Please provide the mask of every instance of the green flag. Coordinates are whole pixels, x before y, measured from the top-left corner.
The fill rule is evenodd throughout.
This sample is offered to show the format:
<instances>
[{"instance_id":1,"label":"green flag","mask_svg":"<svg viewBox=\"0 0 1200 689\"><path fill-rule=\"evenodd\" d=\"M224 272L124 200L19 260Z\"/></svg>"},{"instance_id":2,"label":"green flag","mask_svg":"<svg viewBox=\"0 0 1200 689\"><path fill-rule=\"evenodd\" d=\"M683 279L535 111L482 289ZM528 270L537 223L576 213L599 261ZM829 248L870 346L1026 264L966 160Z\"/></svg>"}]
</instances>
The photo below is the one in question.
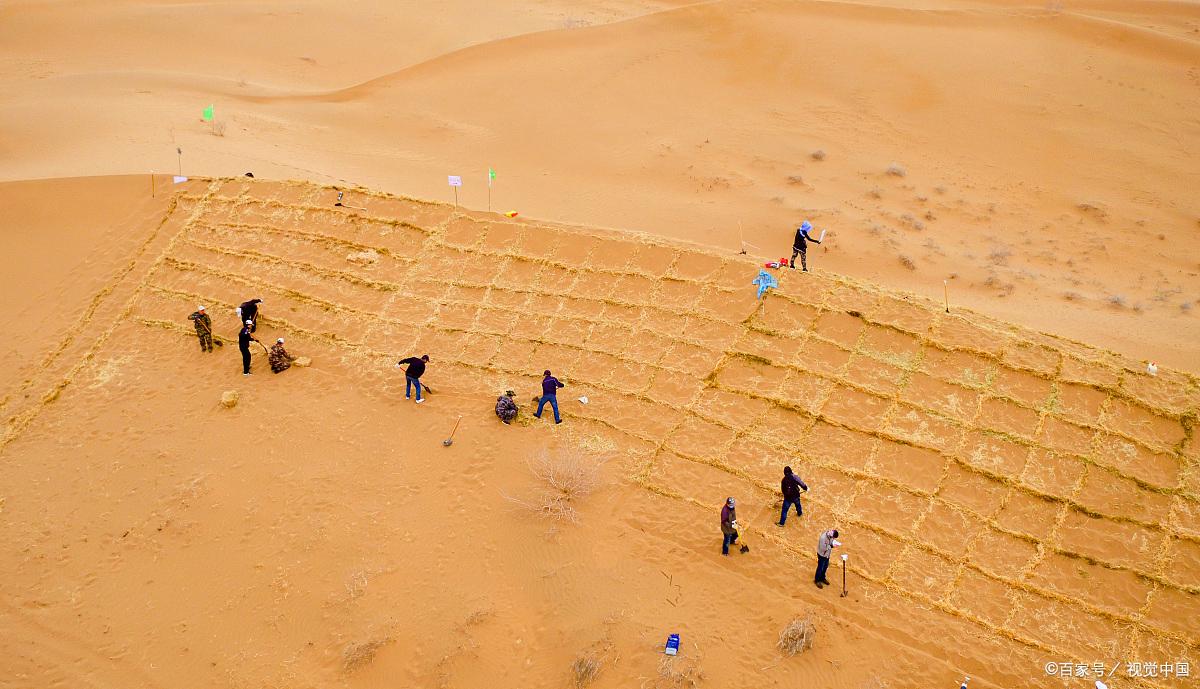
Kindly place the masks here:
<instances>
[{"instance_id":1,"label":"green flag","mask_svg":"<svg viewBox=\"0 0 1200 689\"><path fill-rule=\"evenodd\" d=\"M496 176L495 170L489 167L488 178L489 186L491 186Z\"/></svg>"},{"instance_id":2,"label":"green flag","mask_svg":"<svg viewBox=\"0 0 1200 689\"><path fill-rule=\"evenodd\" d=\"M210 105L203 110L202 117L204 121L212 121L214 117L214 105Z\"/></svg>"}]
</instances>

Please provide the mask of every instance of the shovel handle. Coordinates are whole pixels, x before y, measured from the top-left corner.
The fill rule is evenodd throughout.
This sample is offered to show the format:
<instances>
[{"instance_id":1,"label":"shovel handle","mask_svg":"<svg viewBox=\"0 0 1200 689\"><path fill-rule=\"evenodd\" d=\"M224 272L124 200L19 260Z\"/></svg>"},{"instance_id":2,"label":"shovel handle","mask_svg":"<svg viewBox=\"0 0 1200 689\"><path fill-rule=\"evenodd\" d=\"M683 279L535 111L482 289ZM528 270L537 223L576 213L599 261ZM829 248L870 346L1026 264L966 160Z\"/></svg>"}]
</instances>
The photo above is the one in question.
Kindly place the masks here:
<instances>
[{"instance_id":1,"label":"shovel handle","mask_svg":"<svg viewBox=\"0 0 1200 689\"><path fill-rule=\"evenodd\" d=\"M462 416L460 414L453 428L449 438L452 440L461 422Z\"/></svg>"}]
</instances>

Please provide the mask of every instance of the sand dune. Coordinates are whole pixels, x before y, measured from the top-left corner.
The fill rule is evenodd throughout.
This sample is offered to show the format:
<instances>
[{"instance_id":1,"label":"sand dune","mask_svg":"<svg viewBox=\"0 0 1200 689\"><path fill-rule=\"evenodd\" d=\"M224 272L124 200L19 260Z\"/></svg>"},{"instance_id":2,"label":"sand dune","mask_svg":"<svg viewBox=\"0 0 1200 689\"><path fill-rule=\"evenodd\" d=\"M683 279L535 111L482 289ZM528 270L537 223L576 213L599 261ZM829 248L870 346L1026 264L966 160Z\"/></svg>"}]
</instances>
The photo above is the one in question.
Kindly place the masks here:
<instances>
[{"instance_id":1,"label":"sand dune","mask_svg":"<svg viewBox=\"0 0 1200 689\"><path fill-rule=\"evenodd\" d=\"M794 223L807 216L832 233L818 260L828 269L935 297L949 278L955 301L1011 321L1116 348L1126 354L1196 370L1197 209L1198 77L1200 17L1190 3L760 3L533 3L480 9L453 3L437 14L368 4L350 11L319 5L145 5L136 2L10 5L1 43L3 179L175 170L178 145L188 172L337 181L449 201L446 174L467 175L460 202L477 210L488 206L484 174L489 166L499 171L493 206L551 220L625 228L734 249L741 233L764 258L785 252ZM225 135L198 121L199 108L215 102ZM885 174L894 162L904 177Z\"/></svg>"},{"instance_id":2,"label":"sand dune","mask_svg":"<svg viewBox=\"0 0 1200 689\"><path fill-rule=\"evenodd\" d=\"M5 638L6 673L32 685L257 686L474 686L486 678L504 684L567 685L577 656L603 660L596 686L665 686L657 644L676 631L706 685L893 687L952 683L967 673L983 687L1045 686L1047 658L1196 658L1197 554L1200 531L1193 429L1200 393L1196 377L1166 368L1150 378L1136 360L903 295L846 277L783 275L782 287L759 302L747 282L758 270L753 259L639 235L513 220L354 189L336 209L331 187L218 179L189 182L158 217L125 226L131 236L153 236L100 297L67 372L48 366L33 376L33 395L8 404L3 438ZM315 367L272 376L256 354L253 377L244 380L231 345L203 355L183 317L200 301L210 306L218 335L234 333L233 306L252 293L266 299L261 339L285 336L292 351L314 357ZM537 491L524 459L573 448L604 463L602 489L579 503L579 524L547 521L513 503ZM513 387L524 401L547 365L565 379L563 427L523 419L506 429L490 413L496 391ZM816 533L832 524L842 529L850 556L850 598L808 585ZM812 485L804 518L776 528L778 467L795 465ZM751 552L721 559L715 540L715 505L737 494ZM403 405L395 358L428 350L433 393L424 407ZM821 637L812 651L787 660L773 646L780 629L801 613L816 617ZM459 413L465 420L451 449L439 443ZM222 390L242 392L236 409L217 405ZM1186 681L1156 679L1131 686L1186 686Z\"/></svg>"},{"instance_id":3,"label":"sand dune","mask_svg":"<svg viewBox=\"0 0 1200 689\"><path fill-rule=\"evenodd\" d=\"M579 686L580 667L599 667L591 687L950 687L969 674L972 689L1084 685L1048 676L1045 663L1191 662L1200 659L1199 347L1200 223L1200 4L1162 0L908 0L838 1L531 0L503 3L20 0L0 5L0 308L0 547L0 687L378 687ZM266 299L259 337L314 361L275 377L256 347L251 378L241 376L233 308L252 295ZM759 302L749 282L766 260L788 255L793 230L806 217L828 235L808 253L813 272L780 271L780 286ZM848 557L848 596L810 584L818 533L839 527ZM788 463L809 483L804 516L777 528L779 474ZM529 403L547 366L564 380L562 425L532 419ZM421 407L405 402L397 358L429 352L431 395ZM734 494L749 552L720 556L716 512ZM781 630L798 617L815 622L814 647L791 658L776 647ZM537 476L545 456L599 484L574 493ZM221 347L202 354L186 314L207 304ZM1186 687L1194 678L1129 676L1121 665L1109 687ZM522 415L504 427L491 410L502 390L515 389ZM661 647L670 632L683 636L682 656L665 661ZM455 207L446 175L464 176Z\"/></svg>"}]
</instances>

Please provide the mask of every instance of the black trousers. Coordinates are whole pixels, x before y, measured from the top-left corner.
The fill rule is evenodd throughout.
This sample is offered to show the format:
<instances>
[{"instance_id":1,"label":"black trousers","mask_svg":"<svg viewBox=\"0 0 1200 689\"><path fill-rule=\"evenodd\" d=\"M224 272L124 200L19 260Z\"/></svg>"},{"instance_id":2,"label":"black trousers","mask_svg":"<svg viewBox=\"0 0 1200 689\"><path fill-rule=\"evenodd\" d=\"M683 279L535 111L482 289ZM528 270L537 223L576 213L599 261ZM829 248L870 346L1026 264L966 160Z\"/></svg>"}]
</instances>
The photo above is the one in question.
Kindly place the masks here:
<instances>
[{"instance_id":1,"label":"black trousers","mask_svg":"<svg viewBox=\"0 0 1200 689\"><path fill-rule=\"evenodd\" d=\"M825 582L827 570L830 562L830 557L818 556L818 562L814 579L815 582Z\"/></svg>"},{"instance_id":2,"label":"black trousers","mask_svg":"<svg viewBox=\"0 0 1200 689\"><path fill-rule=\"evenodd\" d=\"M251 353L248 347L246 348L240 348L242 358L243 368L243 373L245 374L250 372Z\"/></svg>"}]
</instances>

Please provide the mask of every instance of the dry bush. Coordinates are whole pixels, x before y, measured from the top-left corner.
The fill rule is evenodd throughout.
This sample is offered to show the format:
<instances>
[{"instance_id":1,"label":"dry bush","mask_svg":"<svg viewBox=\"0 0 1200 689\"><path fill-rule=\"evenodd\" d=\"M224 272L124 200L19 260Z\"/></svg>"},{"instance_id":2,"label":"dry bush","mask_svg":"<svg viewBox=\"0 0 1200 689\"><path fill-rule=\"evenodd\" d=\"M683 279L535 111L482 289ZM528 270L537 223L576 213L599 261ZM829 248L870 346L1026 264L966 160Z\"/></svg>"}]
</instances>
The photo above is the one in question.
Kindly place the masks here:
<instances>
[{"instance_id":1,"label":"dry bush","mask_svg":"<svg viewBox=\"0 0 1200 689\"><path fill-rule=\"evenodd\" d=\"M1109 295L1106 299L1110 306L1117 308L1124 308L1126 305L1126 298L1122 295Z\"/></svg>"},{"instance_id":2,"label":"dry bush","mask_svg":"<svg viewBox=\"0 0 1200 689\"><path fill-rule=\"evenodd\" d=\"M901 215L901 221L907 224L914 229L918 231L923 231L925 227L924 223L916 218L915 216L910 213L905 213Z\"/></svg>"},{"instance_id":3,"label":"dry bush","mask_svg":"<svg viewBox=\"0 0 1200 689\"><path fill-rule=\"evenodd\" d=\"M879 199L882 197L882 190L878 187L874 187L868 191L868 195L872 198Z\"/></svg>"},{"instance_id":4,"label":"dry bush","mask_svg":"<svg viewBox=\"0 0 1200 689\"><path fill-rule=\"evenodd\" d=\"M659 664L659 676L654 687L665 689L682 689L700 686L704 676L697 660L690 657L668 656L663 655Z\"/></svg>"},{"instance_id":5,"label":"dry bush","mask_svg":"<svg viewBox=\"0 0 1200 689\"><path fill-rule=\"evenodd\" d=\"M787 176L787 182L792 185L804 185L803 177L799 174Z\"/></svg>"},{"instance_id":6,"label":"dry bush","mask_svg":"<svg viewBox=\"0 0 1200 689\"><path fill-rule=\"evenodd\" d=\"M815 637L815 625L812 620L811 616L805 616L791 621L782 631L777 646L786 656L793 656L811 648Z\"/></svg>"},{"instance_id":7,"label":"dry bush","mask_svg":"<svg viewBox=\"0 0 1200 689\"><path fill-rule=\"evenodd\" d=\"M563 519L574 523L579 520L575 503L595 491L600 486L602 461L586 455L577 449L571 448L553 454L546 450L540 451L536 457L529 462L530 471L543 485L541 492L531 500L522 500L506 496L512 502L555 519Z\"/></svg>"},{"instance_id":8,"label":"dry bush","mask_svg":"<svg viewBox=\"0 0 1200 689\"><path fill-rule=\"evenodd\" d=\"M602 668L602 663L599 658L589 653L576 658L572 665L572 676L575 687L580 688L587 686L597 678Z\"/></svg>"},{"instance_id":9,"label":"dry bush","mask_svg":"<svg viewBox=\"0 0 1200 689\"><path fill-rule=\"evenodd\" d=\"M342 670L346 673L352 672L370 663L381 648L391 640L384 638L376 638L361 642L351 642L343 649L342 658Z\"/></svg>"},{"instance_id":10,"label":"dry bush","mask_svg":"<svg viewBox=\"0 0 1200 689\"><path fill-rule=\"evenodd\" d=\"M213 135L220 137L224 137L226 130L226 122L222 120L213 120L212 131Z\"/></svg>"},{"instance_id":11,"label":"dry bush","mask_svg":"<svg viewBox=\"0 0 1200 689\"><path fill-rule=\"evenodd\" d=\"M822 149L817 149L810 154L813 160L820 161L824 160L826 157L826 152Z\"/></svg>"},{"instance_id":12,"label":"dry bush","mask_svg":"<svg viewBox=\"0 0 1200 689\"><path fill-rule=\"evenodd\" d=\"M1009 257L1012 255L1012 251L1006 247L995 247L988 253L988 262L993 265L1007 265Z\"/></svg>"},{"instance_id":13,"label":"dry bush","mask_svg":"<svg viewBox=\"0 0 1200 689\"><path fill-rule=\"evenodd\" d=\"M886 174L891 176L902 177L906 176L906 169L897 163L891 163L886 170Z\"/></svg>"},{"instance_id":14,"label":"dry bush","mask_svg":"<svg viewBox=\"0 0 1200 689\"><path fill-rule=\"evenodd\" d=\"M911 258L906 255L899 255L899 262L906 268L910 270L915 270L916 266L914 262Z\"/></svg>"},{"instance_id":15,"label":"dry bush","mask_svg":"<svg viewBox=\"0 0 1200 689\"><path fill-rule=\"evenodd\" d=\"M1068 291L1063 293L1063 298L1068 301L1079 301L1083 299L1082 295L1077 292L1072 291Z\"/></svg>"}]
</instances>

